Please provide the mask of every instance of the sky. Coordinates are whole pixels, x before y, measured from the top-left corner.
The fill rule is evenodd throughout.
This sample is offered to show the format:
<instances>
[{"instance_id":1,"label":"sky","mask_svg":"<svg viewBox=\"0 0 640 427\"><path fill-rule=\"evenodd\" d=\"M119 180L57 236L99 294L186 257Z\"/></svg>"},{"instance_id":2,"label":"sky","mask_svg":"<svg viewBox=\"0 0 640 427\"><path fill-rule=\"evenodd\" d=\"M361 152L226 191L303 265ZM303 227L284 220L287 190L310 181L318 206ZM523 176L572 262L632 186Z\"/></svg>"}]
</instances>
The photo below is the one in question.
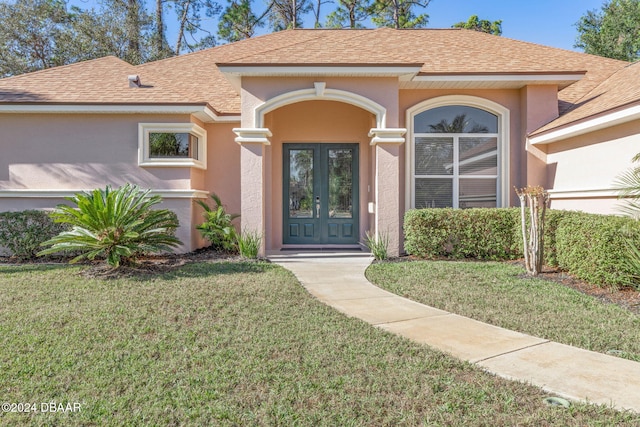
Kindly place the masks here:
<instances>
[{"instance_id":1,"label":"sky","mask_svg":"<svg viewBox=\"0 0 640 427\"><path fill-rule=\"evenodd\" d=\"M606 0L432 0L426 10L429 17L429 28L447 28L457 22L465 21L472 15L477 14L479 18L492 21L502 20L502 28L504 37L572 50L579 50L574 48L577 31L575 25L588 10L600 10Z\"/></svg>"},{"instance_id":2,"label":"sky","mask_svg":"<svg viewBox=\"0 0 640 427\"><path fill-rule=\"evenodd\" d=\"M503 37L511 38L571 50L580 50L573 47L575 43L577 32L575 25L581 17L589 10L600 10L606 0L432 0L425 11L429 16L428 28L449 28L454 24L461 21L467 21L470 16L477 14L479 18L492 21L502 20ZM89 8L95 5L99 0L69 0L69 4L77 5L83 8ZM175 26L167 28L167 38L173 45L177 32ZM228 4L227 0L216 0L223 8ZM211 22L212 29L217 31L217 22ZM312 16L308 16L311 22L304 26L309 27L313 25ZM146 0L151 8L156 1ZM327 4L324 10L329 11L333 5ZM266 0L252 0L256 2L261 2L266 4ZM264 33L269 31L263 28L259 33ZM259 6L258 11L265 8Z\"/></svg>"}]
</instances>

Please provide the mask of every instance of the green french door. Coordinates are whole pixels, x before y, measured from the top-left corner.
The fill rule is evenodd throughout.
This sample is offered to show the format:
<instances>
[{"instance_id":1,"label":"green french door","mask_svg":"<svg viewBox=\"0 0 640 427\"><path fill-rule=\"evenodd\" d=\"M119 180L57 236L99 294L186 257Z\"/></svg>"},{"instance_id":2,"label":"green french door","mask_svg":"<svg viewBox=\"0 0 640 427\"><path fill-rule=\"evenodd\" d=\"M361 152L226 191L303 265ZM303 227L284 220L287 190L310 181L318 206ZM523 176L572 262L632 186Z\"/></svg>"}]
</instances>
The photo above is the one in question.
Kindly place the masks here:
<instances>
[{"instance_id":1,"label":"green french door","mask_svg":"<svg viewBox=\"0 0 640 427\"><path fill-rule=\"evenodd\" d=\"M358 171L358 144L283 144L283 219L283 244L357 244L359 240L358 223L359 216Z\"/></svg>"}]
</instances>

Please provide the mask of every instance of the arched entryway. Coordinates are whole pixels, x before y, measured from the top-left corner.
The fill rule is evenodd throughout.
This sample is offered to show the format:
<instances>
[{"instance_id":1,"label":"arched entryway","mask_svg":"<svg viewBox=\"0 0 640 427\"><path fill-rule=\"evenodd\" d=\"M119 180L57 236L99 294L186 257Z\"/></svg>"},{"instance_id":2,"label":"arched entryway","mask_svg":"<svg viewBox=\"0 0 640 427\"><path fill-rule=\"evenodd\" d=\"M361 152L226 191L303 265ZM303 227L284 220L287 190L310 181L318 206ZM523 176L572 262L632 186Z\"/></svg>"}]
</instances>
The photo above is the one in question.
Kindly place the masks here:
<instances>
[{"instance_id":1,"label":"arched entryway","mask_svg":"<svg viewBox=\"0 0 640 427\"><path fill-rule=\"evenodd\" d=\"M265 124L272 133L266 155L271 168L269 188L270 197L266 201L267 222L272 233L267 245L273 248L284 247L311 247L358 246L365 231L369 229L372 215L368 211L368 205L372 200L373 181L371 160L373 151L368 134L376 119L372 113L345 102L318 100L309 100L286 105L272 111L265 116Z\"/></svg>"},{"instance_id":2,"label":"arched entryway","mask_svg":"<svg viewBox=\"0 0 640 427\"><path fill-rule=\"evenodd\" d=\"M241 220L243 230L260 233L264 239L261 253L280 249L290 241L284 238L284 227L293 226L293 233L304 233L305 224L286 222L284 216L290 203L290 193L283 190L285 161L285 154L291 156L291 144L297 144L294 149L314 148L320 161L319 170L326 170L332 158L338 158L346 149L354 171L350 202L343 203L343 215L354 215L351 222L332 223L331 197L326 189L310 195L314 202L306 207L305 215L311 215L310 209L314 209L320 220L315 226L321 227L319 242L303 241L304 245L349 244L359 242L366 231L389 237L389 254L399 254L401 232L399 196L400 182L400 147L404 142L405 129L387 127L387 108L362 95L339 89L327 88L324 82L316 82L313 88L285 91L256 104L257 96L243 96L243 127L234 129L236 140L241 146ZM323 187L329 187L331 180L327 171L324 180ZM377 86L374 81L365 91L375 93ZM273 79L273 84L287 86L287 82ZM257 93L261 93L265 86L251 88ZM340 239L349 233L349 240ZM320 197L319 212L316 197ZM338 240L331 240L332 232ZM324 190L326 201L321 199ZM392 122L397 123L397 116Z\"/></svg>"}]
</instances>

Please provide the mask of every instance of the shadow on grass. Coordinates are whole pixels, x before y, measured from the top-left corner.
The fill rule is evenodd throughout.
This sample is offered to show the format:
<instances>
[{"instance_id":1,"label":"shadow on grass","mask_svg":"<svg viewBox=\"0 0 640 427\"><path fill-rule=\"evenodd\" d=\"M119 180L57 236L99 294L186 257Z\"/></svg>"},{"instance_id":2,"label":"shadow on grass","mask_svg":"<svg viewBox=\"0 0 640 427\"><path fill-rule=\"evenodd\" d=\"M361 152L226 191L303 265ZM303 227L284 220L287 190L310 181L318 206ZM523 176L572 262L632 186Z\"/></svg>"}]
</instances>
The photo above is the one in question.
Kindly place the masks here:
<instances>
[{"instance_id":1,"label":"shadow on grass","mask_svg":"<svg viewBox=\"0 0 640 427\"><path fill-rule=\"evenodd\" d=\"M266 262L236 261L223 261L225 262L201 263L189 263L158 275L149 274L149 278L160 278L170 280L181 278L193 278L204 277L214 275L234 274L243 273L262 273L273 270L275 268L280 268L273 264Z\"/></svg>"},{"instance_id":2,"label":"shadow on grass","mask_svg":"<svg viewBox=\"0 0 640 427\"><path fill-rule=\"evenodd\" d=\"M49 263L25 263L21 264L0 264L0 275L25 273L32 272L41 272L72 268L77 269L78 267L77 265L73 265L56 263L51 264Z\"/></svg>"},{"instance_id":3,"label":"shadow on grass","mask_svg":"<svg viewBox=\"0 0 640 427\"><path fill-rule=\"evenodd\" d=\"M153 268L147 266L143 268L135 267L123 267L114 270L103 264L96 266L89 266L85 264L47 264L29 263L9 265L0 265L0 276L39 272L47 272L67 269L80 276L101 280L116 280L121 279L142 282L154 280L172 280L190 278L198 278L230 274L249 273L262 273L279 267L267 262L255 261L221 261L219 262L199 262L187 263L182 265L168 266L159 265Z\"/></svg>"}]
</instances>

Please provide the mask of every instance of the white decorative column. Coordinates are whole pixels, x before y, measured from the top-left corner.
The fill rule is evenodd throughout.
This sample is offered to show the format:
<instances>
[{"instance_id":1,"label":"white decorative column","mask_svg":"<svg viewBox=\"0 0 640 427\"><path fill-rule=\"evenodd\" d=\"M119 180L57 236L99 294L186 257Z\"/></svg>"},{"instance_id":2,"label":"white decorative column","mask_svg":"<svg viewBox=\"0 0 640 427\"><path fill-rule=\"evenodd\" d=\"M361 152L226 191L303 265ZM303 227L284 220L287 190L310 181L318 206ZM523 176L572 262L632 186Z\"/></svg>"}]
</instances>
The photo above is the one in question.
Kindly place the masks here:
<instances>
[{"instance_id":1,"label":"white decorative column","mask_svg":"<svg viewBox=\"0 0 640 427\"><path fill-rule=\"evenodd\" d=\"M375 147L375 232L377 236L386 234L389 239L388 256L398 256L400 252L401 232L402 234L401 221L400 190L401 181L400 162L401 145L405 143L404 135L407 129L401 128L372 128L369 133L371 139L371 145Z\"/></svg>"},{"instance_id":2,"label":"white decorative column","mask_svg":"<svg viewBox=\"0 0 640 427\"><path fill-rule=\"evenodd\" d=\"M265 167L265 146L270 144L269 138L272 134L268 128L234 128L233 130L236 135L235 141L241 145L240 165L241 179L241 215L240 219L241 225L241 231L258 232L262 237L259 256L266 256L266 221L265 198L266 190Z\"/></svg>"}]
</instances>

